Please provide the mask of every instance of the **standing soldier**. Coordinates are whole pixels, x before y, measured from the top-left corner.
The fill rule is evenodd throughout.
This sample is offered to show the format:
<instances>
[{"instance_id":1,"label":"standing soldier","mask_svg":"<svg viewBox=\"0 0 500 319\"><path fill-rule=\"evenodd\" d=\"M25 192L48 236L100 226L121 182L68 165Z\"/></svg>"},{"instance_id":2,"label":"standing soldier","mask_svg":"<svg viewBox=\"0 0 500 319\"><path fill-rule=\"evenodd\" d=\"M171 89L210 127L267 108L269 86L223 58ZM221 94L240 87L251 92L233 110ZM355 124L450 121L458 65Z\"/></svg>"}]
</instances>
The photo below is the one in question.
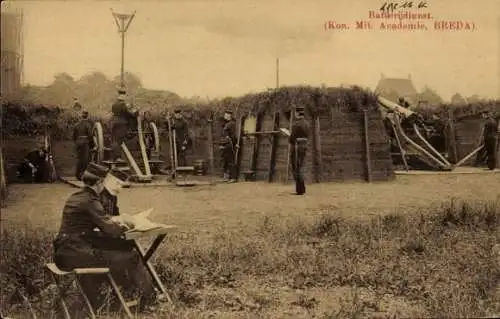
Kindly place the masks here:
<instances>
[{"instance_id":1,"label":"standing soldier","mask_svg":"<svg viewBox=\"0 0 500 319\"><path fill-rule=\"evenodd\" d=\"M232 111L226 111L224 115L224 124L219 148L221 152L223 162L224 176L224 182L235 182L236 180L235 153L237 147L238 149L236 134L236 126L235 121L232 117Z\"/></svg>"},{"instance_id":2,"label":"standing soldier","mask_svg":"<svg viewBox=\"0 0 500 319\"><path fill-rule=\"evenodd\" d=\"M500 117L500 114L495 117L491 113L487 122L484 129L484 147L486 152L488 169L493 170L496 168L497 156L498 132L498 129Z\"/></svg>"},{"instance_id":3,"label":"standing soldier","mask_svg":"<svg viewBox=\"0 0 500 319\"><path fill-rule=\"evenodd\" d=\"M151 119L152 117L150 112L146 111L143 115L143 121L142 119L143 126L143 130L144 138L146 146L146 152L148 160L151 160L152 151L154 147L155 142L153 133L152 129L150 125Z\"/></svg>"},{"instance_id":4,"label":"standing soldier","mask_svg":"<svg viewBox=\"0 0 500 319\"><path fill-rule=\"evenodd\" d=\"M94 146L94 142L92 136L92 132L93 128L92 123L88 117L89 115L88 111L82 111L81 119L74 128L73 133L73 140L75 144L76 155L77 159L75 176L79 180L81 180L81 176L87 167L90 161L90 152Z\"/></svg>"},{"instance_id":5,"label":"standing soldier","mask_svg":"<svg viewBox=\"0 0 500 319\"><path fill-rule=\"evenodd\" d=\"M298 195L303 195L306 191L306 189L302 169L304 162L307 149L307 144L309 128L304 118L304 107L296 107L295 112L295 124L294 122L290 133L289 142L292 150L290 156L290 160L292 167L296 193Z\"/></svg>"},{"instance_id":6,"label":"standing soldier","mask_svg":"<svg viewBox=\"0 0 500 319\"><path fill-rule=\"evenodd\" d=\"M174 112L174 118L170 132L175 129L175 142L177 157L177 166L179 167L186 166L186 156L185 154L190 141L189 133L188 128L188 124L183 115L180 109L176 109Z\"/></svg>"},{"instance_id":7,"label":"standing soldier","mask_svg":"<svg viewBox=\"0 0 500 319\"><path fill-rule=\"evenodd\" d=\"M113 160L117 162L125 162L121 157L121 144L125 142L129 127L133 126L132 121L136 120L138 113L137 111L130 108L126 103L126 91L121 88L118 92L118 97L116 102L112 106L111 130L112 140L112 144Z\"/></svg>"},{"instance_id":8,"label":"standing soldier","mask_svg":"<svg viewBox=\"0 0 500 319\"><path fill-rule=\"evenodd\" d=\"M487 151L486 147L484 143L485 137L485 130L486 126L487 125L483 126L483 129L481 137L482 140L479 142L483 143L483 146L476 155L475 164L476 167L480 167L483 166L487 159ZM489 116L488 112L485 111L481 113L482 120L483 119L487 121L488 121Z\"/></svg>"}]
</instances>

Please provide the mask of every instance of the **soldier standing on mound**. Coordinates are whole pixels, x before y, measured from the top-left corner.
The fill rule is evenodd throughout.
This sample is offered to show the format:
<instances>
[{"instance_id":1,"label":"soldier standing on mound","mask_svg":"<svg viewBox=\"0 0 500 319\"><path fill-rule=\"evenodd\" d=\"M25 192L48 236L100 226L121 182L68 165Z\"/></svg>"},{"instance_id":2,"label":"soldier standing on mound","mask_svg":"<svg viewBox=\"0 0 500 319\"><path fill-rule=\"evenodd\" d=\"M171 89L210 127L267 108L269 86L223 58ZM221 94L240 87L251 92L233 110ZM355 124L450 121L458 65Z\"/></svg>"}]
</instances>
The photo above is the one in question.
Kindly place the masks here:
<instances>
[{"instance_id":1,"label":"soldier standing on mound","mask_svg":"<svg viewBox=\"0 0 500 319\"><path fill-rule=\"evenodd\" d=\"M112 144L113 160L117 162L125 162L121 157L121 144L125 142L129 127L133 127L133 121L136 121L138 113L138 111L131 108L125 103L126 97L126 92L123 88L118 91L118 97L116 102L112 106L111 130L112 140Z\"/></svg>"},{"instance_id":2,"label":"soldier standing on mound","mask_svg":"<svg viewBox=\"0 0 500 319\"><path fill-rule=\"evenodd\" d=\"M309 132L309 128L304 118L304 107L296 107L295 112L295 122L292 126L292 130L290 133L289 142L292 150L290 156L290 160L292 167L295 184L296 195L301 195L305 194L306 190L302 169L304 164L305 157L307 150L307 144Z\"/></svg>"}]
</instances>

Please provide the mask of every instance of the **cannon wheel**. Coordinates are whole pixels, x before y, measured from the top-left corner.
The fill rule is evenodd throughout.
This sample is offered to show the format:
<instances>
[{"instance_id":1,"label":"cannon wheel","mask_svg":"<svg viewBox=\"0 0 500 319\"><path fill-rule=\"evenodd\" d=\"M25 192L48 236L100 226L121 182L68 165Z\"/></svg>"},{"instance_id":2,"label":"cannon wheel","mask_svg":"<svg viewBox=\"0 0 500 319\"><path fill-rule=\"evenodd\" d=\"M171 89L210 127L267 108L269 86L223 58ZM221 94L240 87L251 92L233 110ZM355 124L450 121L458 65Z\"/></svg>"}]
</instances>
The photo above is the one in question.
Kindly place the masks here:
<instances>
[{"instance_id":1,"label":"cannon wheel","mask_svg":"<svg viewBox=\"0 0 500 319\"><path fill-rule=\"evenodd\" d=\"M93 139L95 147L94 157L94 161L97 163L101 163L104 159L104 136L102 124L100 122L96 122L94 125L93 132Z\"/></svg>"},{"instance_id":2,"label":"cannon wheel","mask_svg":"<svg viewBox=\"0 0 500 319\"><path fill-rule=\"evenodd\" d=\"M159 154L160 150L160 142L159 131L155 123L156 122L150 122L149 124L151 128L153 134L154 140L154 153Z\"/></svg>"}]
</instances>

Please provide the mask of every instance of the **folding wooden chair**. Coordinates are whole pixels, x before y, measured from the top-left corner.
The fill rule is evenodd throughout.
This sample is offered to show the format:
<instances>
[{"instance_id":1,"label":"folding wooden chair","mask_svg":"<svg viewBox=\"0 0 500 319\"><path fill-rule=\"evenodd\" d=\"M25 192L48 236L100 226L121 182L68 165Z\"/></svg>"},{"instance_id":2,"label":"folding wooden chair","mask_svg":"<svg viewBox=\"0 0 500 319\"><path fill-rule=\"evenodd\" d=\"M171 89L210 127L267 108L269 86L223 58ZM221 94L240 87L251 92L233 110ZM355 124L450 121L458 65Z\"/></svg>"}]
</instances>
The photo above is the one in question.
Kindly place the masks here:
<instances>
[{"instance_id":1,"label":"folding wooden chair","mask_svg":"<svg viewBox=\"0 0 500 319\"><path fill-rule=\"evenodd\" d=\"M96 315L88 297L83 289L79 280L80 277L91 275L106 275L107 279L120 302L120 303L128 318L133 318L132 312L131 312L129 307L137 306L138 302L136 300L128 302L126 302L122 295L118 286L112 276L108 268L76 268L71 271L62 271L53 263L49 263L44 266L54 281L57 287L58 297L58 301L64 313L64 317L67 319L71 319L69 309L64 298L69 285L61 286L61 281L62 277L72 276L73 278L72 282L76 282L80 294L84 299L88 309L91 318L96 319Z\"/></svg>"}]
</instances>

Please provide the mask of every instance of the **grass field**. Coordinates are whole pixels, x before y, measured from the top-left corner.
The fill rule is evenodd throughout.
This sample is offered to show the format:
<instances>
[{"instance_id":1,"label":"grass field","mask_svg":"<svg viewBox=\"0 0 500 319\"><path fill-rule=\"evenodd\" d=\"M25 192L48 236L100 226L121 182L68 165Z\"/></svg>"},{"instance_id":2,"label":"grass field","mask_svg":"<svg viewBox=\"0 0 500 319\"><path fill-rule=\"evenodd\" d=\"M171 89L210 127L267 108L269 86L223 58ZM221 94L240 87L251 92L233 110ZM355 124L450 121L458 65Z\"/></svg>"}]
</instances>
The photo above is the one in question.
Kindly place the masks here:
<instances>
[{"instance_id":1,"label":"grass field","mask_svg":"<svg viewBox=\"0 0 500 319\"><path fill-rule=\"evenodd\" d=\"M178 225L179 229L159 250L156 260L159 271L174 295L179 308L172 310L166 306L156 311L155 317L280 318L408 317L437 316L460 317L483 316L500 312L500 297L496 290L500 282L500 268L492 247L500 241L500 174L473 175L399 176L395 182L369 184L363 183L309 184L307 196L291 196L292 185L257 183L243 183L192 188L140 188L124 189L118 202L122 212L132 212L153 207L152 220ZM51 256L50 240L59 226L61 210L65 200L75 189L63 184L50 185L14 185L9 190L9 198L2 210L3 238L4 251L18 251L6 257L2 279L4 303L9 304L7 287L19 284L20 278L40 279L39 269ZM17 263L30 263L19 268L15 271ZM16 280L5 277L14 272ZM36 304L36 286L32 294Z\"/></svg>"}]
</instances>

